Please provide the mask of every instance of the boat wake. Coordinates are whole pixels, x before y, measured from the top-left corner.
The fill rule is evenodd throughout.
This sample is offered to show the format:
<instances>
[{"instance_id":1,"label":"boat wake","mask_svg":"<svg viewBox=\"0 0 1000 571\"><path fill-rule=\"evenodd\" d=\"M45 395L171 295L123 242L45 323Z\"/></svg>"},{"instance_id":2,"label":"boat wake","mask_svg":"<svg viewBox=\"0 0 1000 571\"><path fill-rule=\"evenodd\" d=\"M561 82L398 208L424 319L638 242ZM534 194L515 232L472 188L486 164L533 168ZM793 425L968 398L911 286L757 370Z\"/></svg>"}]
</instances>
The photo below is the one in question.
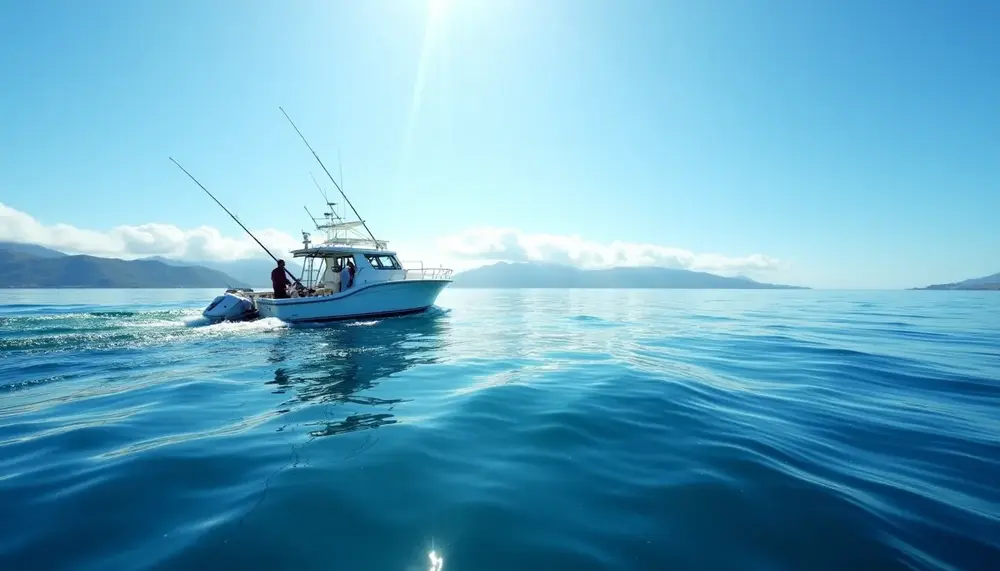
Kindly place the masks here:
<instances>
[{"instance_id":1,"label":"boat wake","mask_svg":"<svg viewBox=\"0 0 1000 571\"><path fill-rule=\"evenodd\" d=\"M192 317L183 321L184 327L203 327L212 325L217 323L204 317Z\"/></svg>"},{"instance_id":2,"label":"boat wake","mask_svg":"<svg viewBox=\"0 0 1000 571\"><path fill-rule=\"evenodd\" d=\"M288 324L276 318L263 318L251 320L237 321L229 321L215 322L203 317L198 317L185 321L185 326L190 328L201 329L214 334L231 332L234 333L253 333L266 332L286 328Z\"/></svg>"}]
</instances>

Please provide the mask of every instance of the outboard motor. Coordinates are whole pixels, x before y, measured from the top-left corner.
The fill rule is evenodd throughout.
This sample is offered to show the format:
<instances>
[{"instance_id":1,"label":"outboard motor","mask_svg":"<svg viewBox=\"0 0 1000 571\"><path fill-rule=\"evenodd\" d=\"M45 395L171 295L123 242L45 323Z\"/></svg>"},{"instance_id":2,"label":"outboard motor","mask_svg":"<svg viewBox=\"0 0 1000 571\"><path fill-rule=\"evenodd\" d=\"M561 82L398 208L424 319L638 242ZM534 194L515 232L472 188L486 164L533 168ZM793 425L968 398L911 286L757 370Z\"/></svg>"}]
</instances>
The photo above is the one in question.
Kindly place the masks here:
<instances>
[{"instance_id":1,"label":"outboard motor","mask_svg":"<svg viewBox=\"0 0 1000 571\"><path fill-rule=\"evenodd\" d=\"M214 321L241 321L255 317L257 312L254 304L252 300L235 291L227 291L226 293L215 298L203 312L203 316L208 319Z\"/></svg>"}]
</instances>

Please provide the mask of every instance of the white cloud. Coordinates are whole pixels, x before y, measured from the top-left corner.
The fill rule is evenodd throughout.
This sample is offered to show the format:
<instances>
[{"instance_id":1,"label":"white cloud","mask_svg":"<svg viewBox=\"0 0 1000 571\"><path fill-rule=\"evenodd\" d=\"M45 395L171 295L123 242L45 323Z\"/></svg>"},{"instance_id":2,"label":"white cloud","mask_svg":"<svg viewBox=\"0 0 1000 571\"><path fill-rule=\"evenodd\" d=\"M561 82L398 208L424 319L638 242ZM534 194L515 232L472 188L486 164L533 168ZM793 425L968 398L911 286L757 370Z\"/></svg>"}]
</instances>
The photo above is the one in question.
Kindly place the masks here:
<instances>
[{"instance_id":1,"label":"white cloud","mask_svg":"<svg viewBox=\"0 0 1000 571\"><path fill-rule=\"evenodd\" d=\"M781 261L759 253L736 257L713 253L697 253L676 247L615 241L609 244L602 244L586 240L578 236L539 234L526 234L514 229L494 228L476 228L438 240L440 250L461 259L483 261L535 261L561 263L587 268L605 268L619 266L654 266L712 272L725 275L765 273L780 269Z\"/></svg>"},{"instance_id":2,"label":"white cloud","mask_svg":"<svg viewBox=\"0 0 1000 571\"><path fill-rule=\"evenodd\" d=\"M436 248L412 248L417 245L390 244L404 260L421 260L435 266L442 262L445 267L461 270L496 261L538 261L564 263L586 268L604 268L618 266L656 266L704 271L726 275L744 274L752 276L771 272L783 266L778 260L761 254L734 257L712 253L695 253L685 249L657 245L616 242L601 244L575 236L523 233L518 230L486 227L470 229L438 240ZM65 252L130 259L156 255L179 259L214 261L260 258L266 256L249 236L242 235L235 237L225 236L216 228L205 226L190 229L159 223L119 226L107 231L86 230L65 224L44 225L30 215L0 203L0 241L11 241L37 244ZM300 240L275 229L251 230L277 256L288 257L290 251L301 246ZM411 256L418 252L430 256Z\"/></svg>"},{"instance_id":3,"label":"white cloud","mask_svg":"<svg viewBox=\"0 0 1000 571\"><path fill-rule=\"evenodd\" d=\"M107 231L87 230L64 224L44 225L29 215L0 203L0 240L37 244L68 253L88 254L129 259L156 255L174 258L197 260L234 260L265 256L259 247L248 235L235 238L224 236L216 228L205 226L189 229L182 229L169 224L153 223L119 226ZM255 235L276 255L285 256L290 250L301 246L300 242L289 235L273 229L254 230Z\"/></svg>"}]
</instances>

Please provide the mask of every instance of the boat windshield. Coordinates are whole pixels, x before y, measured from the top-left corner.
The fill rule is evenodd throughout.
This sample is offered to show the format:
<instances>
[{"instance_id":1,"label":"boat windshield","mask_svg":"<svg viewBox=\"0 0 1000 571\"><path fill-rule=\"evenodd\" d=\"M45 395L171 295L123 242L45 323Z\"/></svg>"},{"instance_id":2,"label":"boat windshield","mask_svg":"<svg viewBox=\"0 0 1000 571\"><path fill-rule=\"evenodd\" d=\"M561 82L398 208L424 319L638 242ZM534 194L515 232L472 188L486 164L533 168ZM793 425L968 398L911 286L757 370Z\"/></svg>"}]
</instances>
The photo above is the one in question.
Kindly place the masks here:
<instances>
[{"instance_id":1,"label":"boat windshield","mask_svg":"<svg viewBox=\"0 0 1000 571\"><path fill-rule=\"evenodd\" d=\"M396 270L402 269L401 265L394 255L384 254L366 254L366 257L373 268L377 269Z\"/></svg>"}]
</instances>

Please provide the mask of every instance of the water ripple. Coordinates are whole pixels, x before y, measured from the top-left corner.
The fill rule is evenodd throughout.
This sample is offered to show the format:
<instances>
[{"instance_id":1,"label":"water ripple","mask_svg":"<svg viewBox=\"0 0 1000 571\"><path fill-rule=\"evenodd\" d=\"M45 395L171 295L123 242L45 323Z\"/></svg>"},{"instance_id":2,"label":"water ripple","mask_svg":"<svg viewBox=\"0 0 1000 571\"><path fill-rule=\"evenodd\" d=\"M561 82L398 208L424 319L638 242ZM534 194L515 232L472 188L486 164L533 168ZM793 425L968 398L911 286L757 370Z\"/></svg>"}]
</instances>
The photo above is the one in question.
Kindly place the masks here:
<instances>
[{"instance_id":1,"label":"water ripple","mask_svg":"<svg viewBox=\"0 0 1000 571\"><path fill-rule=\"evenodd\" d=\"M990 570L1000 567L1000 300L990 292L882 293L679 291L445 291L438 307L420 316L293 328L274 320L209 325L197 311L216 291L108 291L0 293L0 506L0 569L475 569L698 569L808 570L883 569Z\"/></svg>"}]
</instances>

